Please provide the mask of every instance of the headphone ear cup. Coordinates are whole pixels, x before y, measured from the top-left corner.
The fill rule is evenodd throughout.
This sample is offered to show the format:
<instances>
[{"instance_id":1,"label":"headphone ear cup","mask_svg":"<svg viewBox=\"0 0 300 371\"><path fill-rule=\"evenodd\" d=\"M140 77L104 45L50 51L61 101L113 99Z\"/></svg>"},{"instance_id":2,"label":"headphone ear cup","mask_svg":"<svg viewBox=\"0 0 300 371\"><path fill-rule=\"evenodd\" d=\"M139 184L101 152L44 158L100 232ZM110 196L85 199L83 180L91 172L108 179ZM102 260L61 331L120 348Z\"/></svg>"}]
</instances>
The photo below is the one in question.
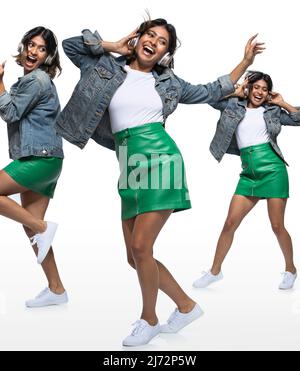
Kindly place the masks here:
<instances>
[{"instance_id":1,"label":"headphone ear cup","mask_svg":"<svg viewBox=\"0 0 300 371\"><path fill-rule=\"evenodd\" d=\"M140 36L138 36L128 41L128 45L134 49L137 45L140 38Z\"/></svg>"},{"instance_id":2,"label":"headphone ear cup","mask_svg":"<svg viewBox=\"0 0 300 371\"><path fill-rule=\"evenodd\" d=\"M168 52L156 63L159 65L163 67L171 67L173 60L173 55Z\"/></svg>"},{"instance_id":3,"label":"headphone ear cup","mask_svg":"<svg viewBox=\"0 0 300 371\"><path fill-rule=\"evenodd\" d=\"M249 88L247 87L245 87L243 92L246 99L248 97L249 93Z\"/></svg>"},{"instance_id":4,"label":"headphone ear cup","mask_svg":"<svg viewBox=\"0 0 300 371\"><path fill-rule=\"evenodd\" d=\"M58 48L57 45L55 51L53 55L50 54L47 56L45 61L44 64L50 66L53 62L58 52Z\"/></svg>"},{"instance_id":5,"label":"headphone ear cup","mask_svg":"<svg viewBox=\"0 0 300 371\"><path fill-rule=\"evenodd\" d=\"M24 50L24 45L21 41L18 45L18 46L17 50L19 54L22 54Z\"/></svg>"},{"instance_id":6,"label":"headphone ear cup","mask_svg":"<svg viewBox=\"0 0 300 371\"><path fill-rule=\"evenodd\" d=\"M48 55L44 63L46 65L50 66L55 56Z\"/></svg>"}]
</instances>

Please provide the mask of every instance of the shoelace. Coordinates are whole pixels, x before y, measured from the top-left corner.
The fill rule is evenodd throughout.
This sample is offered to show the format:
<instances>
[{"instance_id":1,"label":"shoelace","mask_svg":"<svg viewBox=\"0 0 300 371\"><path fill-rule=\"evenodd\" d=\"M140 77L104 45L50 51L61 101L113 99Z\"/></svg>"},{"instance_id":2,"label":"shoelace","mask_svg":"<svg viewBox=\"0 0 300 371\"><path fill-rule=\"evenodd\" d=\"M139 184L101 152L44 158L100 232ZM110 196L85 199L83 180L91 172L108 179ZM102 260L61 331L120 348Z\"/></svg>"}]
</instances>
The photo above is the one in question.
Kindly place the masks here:
<instances>
[{"instance_id":1,"label":"shoelace","mask_svg":"<svg viewBox=\"0 0 300 371\"><path fill-rule=\"evenodd\" d=\"M146 326L146 323L142 322L141 320L137 320L134 324L133 322L133 326L135 326L133 330L131 335L133 336L137 336L143 331Z\"/></svg>"},{"instance_id":2,"label":"shoelace","mask_svg":"<svg viewBox=\"0 0 300 371\"><path fill-rule=\"evenodd\" d=\"M177 323L179 319L177 313L178 313L178 309L175 309L175 310L171 315L167 321L168 324L171 325Z\"/></svg>"},{"instance_id":3,"label":"shoelace","mask_svg":"<svg viewBox=\"0 0 300 371\"><path fill-rule=\"evenodd\" d=\"M283 272L281 273L283 276L283 280L281 281L285 284L289 282L292 277L288 274L290 272Z\"/></svg>"},{"instance_id":4,"label":"shoelace","mask_svg":"<svg viewBox=\"0 0 300 371\"><path fill-rule=\"evenodd\" d=\"M47 287L41 291L36 297L36 299L40 298L42 296L48 291L48 287Z\"/></svg>"}]
</instances>

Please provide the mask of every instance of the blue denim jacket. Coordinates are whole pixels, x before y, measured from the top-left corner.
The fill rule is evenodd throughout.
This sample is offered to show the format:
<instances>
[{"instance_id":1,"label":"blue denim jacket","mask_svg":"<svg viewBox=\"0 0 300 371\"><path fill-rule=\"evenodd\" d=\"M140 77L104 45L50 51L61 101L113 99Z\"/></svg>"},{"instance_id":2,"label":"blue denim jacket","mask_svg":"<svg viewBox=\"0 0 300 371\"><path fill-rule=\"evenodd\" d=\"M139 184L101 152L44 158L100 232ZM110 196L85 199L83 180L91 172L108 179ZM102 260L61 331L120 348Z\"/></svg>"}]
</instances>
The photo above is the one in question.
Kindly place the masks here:
<instances>
[{"instance_id":1,"label":"blue denim jacket","mask_svg":"<svg viewBox=\"0 0 300 371\"><path fill-rule=\"evenodd\" d=\"M70 59L81 71L81 77L69 101L59 117L57 123L57 129L60 135L82 149L91 137L98 143L110 149L115 149L114 139L111 130L108 108L113 95L126 78L126 72L123 67L126 63L126 58L122 56L117 58L104 51L101 45L101 38L97 31L93 33L88 30L84 30L81 36L71 38L63 41L63 47L66 54ZM192 85L174 75L171 69L166 68L161 74L153 72L155 80L155 87L162 100L164 121L176 108L179 103L193 104L198 103L211 103L216 102L234 90L232 82L229 75L220 77L217 81L204 85Z\"/></svg>"},{"instance_id":2,"label":"blue denim jacket","mask_svg":"<svg viewBox=\"0 0 300 371\"><path fill-rule=\"evenodd\" d=\"M36 69L30 73L23 76L11 87L10 93L4 92L0 97L0 117L7 123L9 144L9 154L11 159L17 159L28 156L54 157L63 158L62 139L56 132L55 125L56 120L60 112L60 105L56 89L48 74L40 69Z\"/></svg>"},{"instance_id":3,"label":"blue denim jacket","mask_svg":"<svg viewBox=\"0 0 300 371\"><path fill-rule=\"evenodd\" d=\"M210 145L210 150L213 156L220 162L222 159L225 153L240 155L236 139L235 132L239 123L241 122L245 115L247 102L236 97L233 97L228 99L222 100L216 103L210 105L221 112L220 118L218 121L216 131L213 139ZM277 143L277 137L281 130L281 125L300 126L300 108L297 107L298 111L290 114L276 105L265 105L264 117L270 139L270 143L274 150L282 159L285 162L283 155Z\"/></svg>"}]
</instances>

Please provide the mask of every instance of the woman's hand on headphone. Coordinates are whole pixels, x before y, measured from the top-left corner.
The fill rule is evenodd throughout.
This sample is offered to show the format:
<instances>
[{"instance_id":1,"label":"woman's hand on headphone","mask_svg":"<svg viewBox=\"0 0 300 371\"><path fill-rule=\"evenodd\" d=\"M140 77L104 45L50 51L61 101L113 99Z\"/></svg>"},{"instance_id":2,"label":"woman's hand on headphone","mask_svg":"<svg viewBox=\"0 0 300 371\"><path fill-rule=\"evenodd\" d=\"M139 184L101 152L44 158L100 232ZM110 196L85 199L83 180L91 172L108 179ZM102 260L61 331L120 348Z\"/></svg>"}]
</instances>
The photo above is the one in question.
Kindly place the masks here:
<instances>
[{"instance_id":1,"label":"woman's hand on headphone","mask_svg":"<svg viewBox=\"0 0 300 371\"><path fill-rule=\"evenodd\" d=\"M247 98L247 94L245 94L245 89L247 89L249 82L247 78L241 83L243 84L235 84L235 90L232 96L242 98Z\"/></svg>"},{"instance_id":2,"label":"woman's hand on headphone","mask_svg":"<svg viewBox=\"0 0 300 371\"><path fill-rule=\"evenodd\" d=\"M269 104L276 105L285 110L289 113L296 113L300 110L298 108L293 106L286 102L280 94L276 92L269 92L268 101Z\"/></svg>"},{"instance_id":3,"label":"woman's hand on headphone","mask_svg":"<svg viewBox=\"0 0 300 371\"><path fill-rule=\"evenodd\" d=\"M5 61L1 63L0 66L0 80L2 80L4 75L4 70L6 62L7 61Z\"/></svg>"},{"instance_id":4,"label":"woman's hand on headphone","mask_svg":"<svg viewBox=\"0 0 300 371\"><path fill-rule=\"evenodd\" d=\"M121 55L129 55L133 53L133 48L134 47L130 46L129 41L139 36L136 31L138 30L136 28L134 31L129 34L129 35L116 42L115 43L115 52Z\"/></svg>"},{"instance_id":5,"label":"woman's hand on headphone","mask_svg":"<svg viewBox=\"0 0 300 371\"><path fill-rule=\"evenodd\" d=\"M250 38L247 43L245 47L244 56L244 60L249 67L254 61L256 55L259 54L260 54L265 50L264 43L255 41L255 37L256 38L258 34L256 34Z\"/></svg>"},{"instance_id":6,"label":"woman's hand on headphone","mask_svg":"<svg viewBox=\"0 0 300 371\"><path fill-rule=\"evenodd\" d=\"M284 104L284 100L281 94L280 94L276 92L269 92L269 94L267 102L270 104L281 106Z\"/></svg>"}]
</instances>

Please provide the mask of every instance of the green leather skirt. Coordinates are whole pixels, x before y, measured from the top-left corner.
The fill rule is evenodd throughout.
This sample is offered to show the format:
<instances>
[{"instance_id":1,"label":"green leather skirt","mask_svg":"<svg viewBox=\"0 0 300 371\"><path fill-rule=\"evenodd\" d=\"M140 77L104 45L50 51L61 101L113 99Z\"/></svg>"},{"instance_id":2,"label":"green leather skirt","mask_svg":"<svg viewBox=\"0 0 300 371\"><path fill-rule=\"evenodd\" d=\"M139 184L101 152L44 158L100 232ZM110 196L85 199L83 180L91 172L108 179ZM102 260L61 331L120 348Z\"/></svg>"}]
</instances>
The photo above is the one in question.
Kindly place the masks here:
<instances>
[{"instance_id":1,"label":"green leather skirt","mask_svg":"<svg viewBox=\"0 0 300 371\"><path fill-rule=\"evenodd\" d=\"M191 208L188 189L186 183L184 162L181 154L176 144L166 132L162 123L151 123L139 126L121 131L115 134L116 151L120 166L120 175L118 185L118 189L122 204L122 220L129 219L143 213L161 210L174 210L174 212Z\"/></svg>"},{"instance_id":2,"label":"green leather skirt","mask_svg":"<svg viewBox=\"0 0 300 371\"><path fill-rule=\"evenodd\" d=\"M265 143L263 144L257 145L244 148L240 150L243 170L240 175L240 179L235 192L236 195L252 196L262 198L289 198L289 181L286 166L282 159L276 154L269 143Z\"/></svg>"},{"instance_id":3,"label":"green leather skirt","mask_svg":"<svg viewBox=\"0 0 300 371\"><path fill-rule=\"evenodd\" d=\"M61 158L29 156L16 160L15 160L3 169L15 182L33 191L41 194L50 198L53 198L56 185L62 169L63 160Z\"/></svg>"}]
</instances>

